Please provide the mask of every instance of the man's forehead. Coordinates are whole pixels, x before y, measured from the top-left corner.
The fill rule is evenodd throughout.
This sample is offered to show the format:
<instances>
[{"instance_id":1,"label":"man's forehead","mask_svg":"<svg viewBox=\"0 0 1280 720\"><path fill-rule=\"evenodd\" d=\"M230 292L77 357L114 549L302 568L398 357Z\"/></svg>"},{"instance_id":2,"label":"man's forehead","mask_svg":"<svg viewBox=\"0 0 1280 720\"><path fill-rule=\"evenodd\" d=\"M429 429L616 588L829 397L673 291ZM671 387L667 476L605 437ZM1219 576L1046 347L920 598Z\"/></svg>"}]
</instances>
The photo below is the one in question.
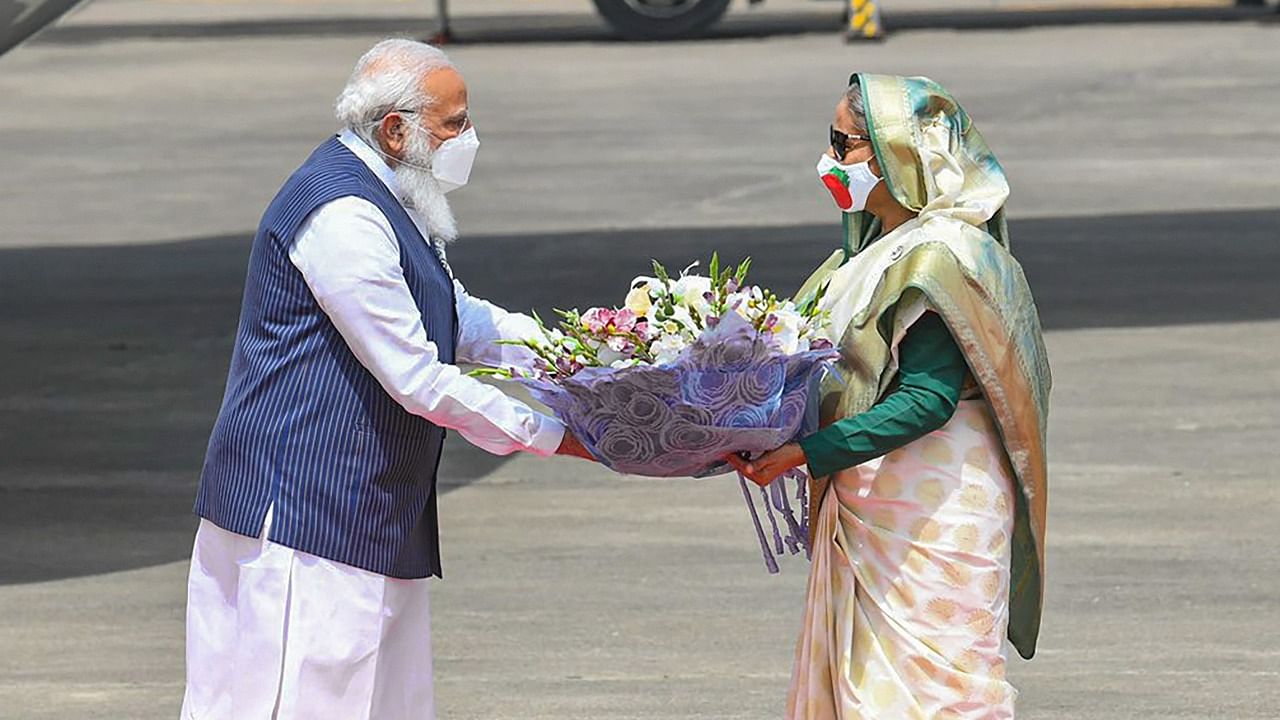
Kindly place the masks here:
<instances>
[{"instance_id":1,"label":"man's forehead","mask_svg":"<svg viewBox=\"0 0 1280 720\"><path fill-rule=\"evenodd\" d=\"M467 100L467 88L461 74L452 68L442 68L429 73L424 80L424 87L428 94L432 96L439 105L455 106L460 105L465 107Z\"/></svg>"}]
</instances>

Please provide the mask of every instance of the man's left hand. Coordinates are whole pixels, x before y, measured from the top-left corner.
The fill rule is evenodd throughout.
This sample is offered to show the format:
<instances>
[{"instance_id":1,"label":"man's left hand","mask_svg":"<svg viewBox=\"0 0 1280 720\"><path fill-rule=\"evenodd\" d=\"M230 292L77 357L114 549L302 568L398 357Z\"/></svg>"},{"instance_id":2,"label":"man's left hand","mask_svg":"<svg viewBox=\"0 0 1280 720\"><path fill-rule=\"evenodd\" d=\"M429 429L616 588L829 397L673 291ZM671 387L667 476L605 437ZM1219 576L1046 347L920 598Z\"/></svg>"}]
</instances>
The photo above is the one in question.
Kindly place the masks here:
<instances>
[{"instance_id":1,"label":"man's left hand","mask_svg":"<svg viewBox=\"0 0 1280 720\"><path fill-rule=\"evenodd\" d=\"M585 448L572 432L566 429L564 436L558 449L555 454L576 457L590 461L597 462L596 458Z\"/></svg>"}]
</instances>

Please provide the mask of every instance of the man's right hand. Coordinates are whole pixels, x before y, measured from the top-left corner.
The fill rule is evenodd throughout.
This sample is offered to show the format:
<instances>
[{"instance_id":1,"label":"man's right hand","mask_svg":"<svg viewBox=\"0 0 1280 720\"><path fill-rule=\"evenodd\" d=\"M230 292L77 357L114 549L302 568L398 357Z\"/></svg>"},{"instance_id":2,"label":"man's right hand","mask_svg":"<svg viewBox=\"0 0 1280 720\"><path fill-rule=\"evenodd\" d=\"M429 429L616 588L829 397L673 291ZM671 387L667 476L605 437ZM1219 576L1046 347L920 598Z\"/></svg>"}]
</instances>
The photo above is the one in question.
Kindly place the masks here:
<instances>
[{"instance_id":1,"label":"man's right hand","mask_svg":"<svg viewBox=\"0 0 1280 720\"><path fill-rule=\"evenodd\" d=\"M585 448L572 432L566 429L564 436L555 454L576 457L595 462L596 458Z\"/></svg>"}]
</instances>

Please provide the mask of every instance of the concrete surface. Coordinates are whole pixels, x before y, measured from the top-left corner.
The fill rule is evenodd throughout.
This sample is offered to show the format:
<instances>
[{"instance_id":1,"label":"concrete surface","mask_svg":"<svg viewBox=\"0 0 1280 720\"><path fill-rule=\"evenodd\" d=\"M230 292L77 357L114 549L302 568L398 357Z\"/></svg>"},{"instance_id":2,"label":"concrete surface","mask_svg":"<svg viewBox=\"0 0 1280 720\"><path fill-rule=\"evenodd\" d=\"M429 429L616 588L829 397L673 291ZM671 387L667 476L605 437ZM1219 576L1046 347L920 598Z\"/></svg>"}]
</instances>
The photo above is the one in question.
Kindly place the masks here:
<instances>
[{"instance_id":1,"label":"concrete surface","mask_svg":"<svg viewBox=\"0 0 1280 720\"><path fill-rule=\"evenodd\" d=\"M454 265L473 291L515 308L610 302L651 255L673 264L716 250L755 257L759 281L786 290L831 249L837 231L833 211L811 171L843 79L851 69L931 74L956 91L1006 165L1014 185L1014 240L1042 307L1056 380L1052 417L1048 603L1039 657L1012 665L1023 719L1274 719L1280 702L1280 541L1277 536L1280 405L1280 291L1273 279L1280 268L1280 127L1268 120L1280 104L1274 24L1180 24L906 32L879 46L844 46L834 34L769 33L669 45L542 41L462 44L453 53L469 78L483 146L472 186L453 196L467 238L453 250ZM188 513L205 441L221 395L251 228L278 183L332 126L328 109L352 62L377 36L286 33L278 36L38 42L0 59L0 488L0 719L175 718L181 694L183 584L194 523ZM492 458L455 441L447 451L442 507L446 577L433 596L441 719L778 718L800 615L805 565L791 560L778 578L765 575L738 489L726 480L668 481L616 478L576 461Z\"/></svg>"}]
</instances>

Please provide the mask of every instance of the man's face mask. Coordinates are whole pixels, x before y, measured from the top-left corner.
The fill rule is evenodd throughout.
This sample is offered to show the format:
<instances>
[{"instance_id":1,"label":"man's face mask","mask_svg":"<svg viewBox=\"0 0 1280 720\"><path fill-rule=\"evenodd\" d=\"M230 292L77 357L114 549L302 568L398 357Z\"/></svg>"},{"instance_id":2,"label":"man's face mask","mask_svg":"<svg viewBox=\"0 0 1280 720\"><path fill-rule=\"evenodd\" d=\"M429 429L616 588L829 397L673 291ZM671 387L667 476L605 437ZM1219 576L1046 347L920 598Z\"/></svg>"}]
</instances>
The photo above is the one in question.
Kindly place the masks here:
<instances>
[{"instance_id":1,"label":"man's face mask","mask_svg":"<svg viewBox=\"0 0 1280 720\"><path fill-rule=\"evenodd\" d=\"M470 127L462 133L442 142L434 151L431 162L432 175L438 182L443 192L447 193L467 184L479 147L478 137L474 127Z\"/></svg>"},{"instance_id":2,"label":"man's face mask","mask_svg":"<svg viewBox=\"0 0 1280 720\"><path fill-rule=\"evenodd\" d=\"M443 192L447 193L467 184L479 147L479 141L474 126L468 126L466 130L455 136L444 140L432 151L429 146L429 138L438 137L426 126L414 121L406 121L404 126L411 134L406 156L395 161L422 170L429 170ZM400 110L401 115L411 112Z\"/></svg>"},{"instance_id":3,"label":"man's face mask","mask_svg":"<svg viewBox=\"0 0 1280 720\"><path fill-rule=\"evenodd\" d=\"M824 153L817 164L817 172L821 180L830 192L837 206L846 213L858 212L865 209L868 196L881 179L875 175L870 166L870 160L860 163L845 166Z\"/></svg>"}]
</instances>

